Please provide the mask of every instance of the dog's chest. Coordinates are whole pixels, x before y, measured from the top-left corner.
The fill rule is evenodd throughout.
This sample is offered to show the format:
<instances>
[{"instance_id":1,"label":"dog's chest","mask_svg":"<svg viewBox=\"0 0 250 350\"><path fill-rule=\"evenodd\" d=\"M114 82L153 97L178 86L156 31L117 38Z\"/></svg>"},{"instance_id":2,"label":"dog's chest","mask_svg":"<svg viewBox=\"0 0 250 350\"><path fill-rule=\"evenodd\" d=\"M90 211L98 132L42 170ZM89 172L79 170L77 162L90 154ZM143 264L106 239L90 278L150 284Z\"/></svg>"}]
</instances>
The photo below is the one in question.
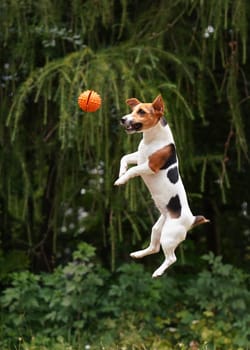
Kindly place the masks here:
<instances>
[{"instance_id":1,"label":"dog's chest","mask_svg":"<svg viewBox=\"0 0 250 350\"><path fill-rule=\"evenodd\" d=\"M149 144L145 144L143 140L142 140L139 145L138 150L138 165L139 165L146 162L153 153L158 150L163 146L161 143L157 142L153 142Z\"/></svg>"},{"instance_id":2,"label":"dog's chest","mask_svg":"<svg viewBox=\"0 0 250 350\"><path fill-rule=\"evenodd\" d=\"M165 146L170 144L174 144L174 142L172 134L170 129L168 125L164 126L163 128L159 122L154 129L149 132L143 134L143 137L139 145L138 150L138 164L141 164L146 162L153 153L159 150Z\"/></svg>"}]
</instances>

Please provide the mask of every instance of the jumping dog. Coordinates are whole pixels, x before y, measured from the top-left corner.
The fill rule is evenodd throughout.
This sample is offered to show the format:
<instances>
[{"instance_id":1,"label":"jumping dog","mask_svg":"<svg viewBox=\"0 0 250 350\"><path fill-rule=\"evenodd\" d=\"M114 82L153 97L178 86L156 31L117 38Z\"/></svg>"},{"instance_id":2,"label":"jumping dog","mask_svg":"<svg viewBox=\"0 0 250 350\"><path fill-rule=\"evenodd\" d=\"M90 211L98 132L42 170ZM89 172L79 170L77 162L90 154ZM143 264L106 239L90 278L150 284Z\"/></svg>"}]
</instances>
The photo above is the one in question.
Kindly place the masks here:
<instances>
[{"instance_id":1,"label":"jumping dog","mask_svg":"<svg viewBox=\"0 0 250 350\"><path fill-rule=\"evenodd\" d=\"M161 246L165 255L165 259L161 266L153 273L152 277L158 277L162 275L168 267L176 261L175 250L178 245L186 238L187 231L197 225L205 223L209 221L203 216L194 216L190 210L186 194L179 172L175 145L172 133L169 126L163 117L164 111L164 105L162 97L160 95L151 103L143 103L135 98L130 98L126 102L133 111L121 118L121 123L128 134L138 133L142 133L143 137L136 152L126 155L121 158L120 165L119 178L113 183L117 186L124 184L130 179L136 176L141 176L149 190L156 205L161 214L158 220L153 226L151 234L151 240L149 246L145 249L131 253L130 256L134 258L141 258L145 256L159 252ZM136 164L135 166L128 168L132 164Z\"/></svg>"}]
</instances>

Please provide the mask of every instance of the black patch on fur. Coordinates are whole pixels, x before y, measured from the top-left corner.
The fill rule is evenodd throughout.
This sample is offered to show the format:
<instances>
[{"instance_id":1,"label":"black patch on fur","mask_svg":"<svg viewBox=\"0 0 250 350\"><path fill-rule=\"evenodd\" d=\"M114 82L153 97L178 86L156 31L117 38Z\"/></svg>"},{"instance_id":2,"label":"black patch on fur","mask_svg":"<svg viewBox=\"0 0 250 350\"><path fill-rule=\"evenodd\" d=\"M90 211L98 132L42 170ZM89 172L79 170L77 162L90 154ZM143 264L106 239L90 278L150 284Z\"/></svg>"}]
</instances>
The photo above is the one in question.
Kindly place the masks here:
<instances>
[{"instance_id":1,"label":"black patch on fur","mask_svg":"<svg viewBox=\"0 0 250 350\"><path fill-rule=\"evenodd\" d=\"M177 162L176 151L174 144L170 144L171 148L172 148L171 151L171 155L162 167L160 168L161 170L166 169L173 164L175 164Z\"/></svg>"},{"instance_id":2,"label":"black patch on fur","mask_svg":"<svg viewBox=\"0 0 250 350\"><path fill-rule=\"evenodd\" d=\"M177 183L178 179L179 179L179 175L177 166L173 168L172 167L169 171L168 169L167 176L169 178L170 182L174 184Z\"/></svg>"},{"instance_id":3,"label":"black patch on fur","mask_svg":"<svg viewBox=\"0 0 250 350\"><path fill-rule=\"evenodd\" d=\"M172 215L171 216L175 218L176 218L180 217L181 213L181 206L180 199L178 195L175 195L177 196L171 198L166 206L169 211Z\"/></svg>"}]
</instances>

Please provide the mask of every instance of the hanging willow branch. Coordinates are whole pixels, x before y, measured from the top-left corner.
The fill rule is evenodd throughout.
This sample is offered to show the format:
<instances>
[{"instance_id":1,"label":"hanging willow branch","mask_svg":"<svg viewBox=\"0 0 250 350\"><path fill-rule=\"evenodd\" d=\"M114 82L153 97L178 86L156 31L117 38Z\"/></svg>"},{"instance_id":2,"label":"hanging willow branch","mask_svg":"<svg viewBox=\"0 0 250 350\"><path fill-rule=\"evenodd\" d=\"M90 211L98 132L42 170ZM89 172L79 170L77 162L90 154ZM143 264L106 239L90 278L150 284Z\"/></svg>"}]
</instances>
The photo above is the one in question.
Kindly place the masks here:
<instances>
[{"instance_id":1,"label":"hanging willow branch","mask_svg":"<svg viewBox=\"0 0 250 350\"><path fill-rule=\"evenodd\" d=\"M9 158L15 159L18 153L17 169L6 168L0 195L8 202L8 210L25 224L32 215L33 224L29 224L29 245L39 246L37 232L42 220L41 202L46 196L46 178L49 166L55 158L56 174L55 185L48 225L53 228L53 245L55 250L66 205L79 206L79 193L81 186L89 188L86 204L92 218L87 229L102 232L100 240L104 246L111 244L111 261L114 268L116 257L117 241L124 239L134 243L142 238L140 231L144 224L132 214L143 208L150 223L154 220L154 212L149 208L150 199L142 184L135 180L128 184L125 190L125 205L120 191L113 188L121 154L135 150L139 137L127 138L119 128L119 119L126 110L125 100L133 96L148 102L161 92L166 104L166 116L173 129L184 177L198 169L196 179L204 192L208 168L215 178L226 179L225 150L222 145L228 128L232 126L236 142L237 158L240 168L242 156L247 157L249 139L244 130L243 104L249 101L244 63L246 62L248 23L247 0L204 1L192 0L135 2L127 0L83 1L77 0L63 2L60 6L49 0L42 0L37 3L27 0L19 4L15 1L3 0L0 5L3 32L0 37L2 46L9 49L10 53L3 53L2 61L8 77L1 93L2 105L0 131L10 153L1 151L1 169ZM84 89L94 89L101 94L103 101L101 109L94 114L81 112L77 104L77 97ZM208 125L215 130L220 128L222 140L216 148L208 136L200 141L196 131L198 127L204 134L209 134ZM225 112L217 121L213 116L222 104ZM101 167L100 183L90 172ZM124 233L130 230L132 235L127 238ZM30 154L34 155L31 163L29 159ZM20 188L16 189L17 177ZM222 185L223 200L225 191ZM11 68L6 64L11 61Z\"/></svg>"}]
</instances>

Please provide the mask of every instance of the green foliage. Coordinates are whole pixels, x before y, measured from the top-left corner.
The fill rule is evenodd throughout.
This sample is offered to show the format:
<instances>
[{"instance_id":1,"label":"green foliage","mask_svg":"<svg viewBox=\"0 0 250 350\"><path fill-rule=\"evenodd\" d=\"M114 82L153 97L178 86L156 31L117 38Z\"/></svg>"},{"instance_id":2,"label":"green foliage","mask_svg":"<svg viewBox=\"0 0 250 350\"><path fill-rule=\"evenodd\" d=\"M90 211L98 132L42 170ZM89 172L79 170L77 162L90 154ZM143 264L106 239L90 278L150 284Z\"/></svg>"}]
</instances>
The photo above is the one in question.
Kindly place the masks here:
<instances>
[{"instance_id":1,"label":"green foliage","mask_svg":"<svg viewBox=\"0 0 250 350\"><path fill-rule=\"evenodd\" d=\"M10 337L13 332L12 326L14 325L15 334L25 334L31 330L33 334L39 333L45 336L52 336L62 335L82 329L93 322L97 318L97 314L95 310L99 310L101 291L107 272L104 273L100 267L96 267L91 261L94 254L94 249L83 243L79 245L78 249L73 255L73 261L64 267L60 266L55 270L53 274L47 274L35 275L28 271L13 274L11 287L5 289L1 302L2 307L9 311L4 318L4 327L6 327Z\"/></svg>"},{"instance_id":2,"label":"green foliage","mask_svg":"<svg viewBox=\"0 0 250 350\"><path fill-rule=\"evenodd\" d=\"M177 316L179 319L179 328L182 328L181 333L189 332L193 338L197 340L201 343L205 342L210 344L211 348L221 348L234 349L248 346L250 338L249 325L250 294L248 289L249 283L249 275L229 264L223 264L220 257L216 257L211 253L202 258L209 263L210 269L200 272L197 279L189 280L190 284L186 291L187 298L186 309L179 312Z\"/></svg>"},{"instance_id":3,"label":"green foliage","mask_svg":"<svg viewBox=\"0 0 250 350\"><path fill-rule=\"evenodd\" d=\"M110 281L110 274L97 263L93 247L82 243L73 254L72 262L58 268L51 274L35 275L29 272L14 273L10 284L0 296L1 312L1 349L11 349L15 344L21 349L36 349L44 345L44 349L57 348L68 349L71 345L73 349L83 348L84 344L91 344L91 349L113 349L124 346L128 349L164 349L187 349L194 342L201 349L228 349L236 350L245 349L249 343L249 306L250 294L247 288L249 276L231 265L222 263L221 258L210 255L203 256L207 267L196 276L178 280L170 275L157 280L152 279L149 273L144 270L142 266L134 263L122 265Z\"/></svg>"}]
</instances>

